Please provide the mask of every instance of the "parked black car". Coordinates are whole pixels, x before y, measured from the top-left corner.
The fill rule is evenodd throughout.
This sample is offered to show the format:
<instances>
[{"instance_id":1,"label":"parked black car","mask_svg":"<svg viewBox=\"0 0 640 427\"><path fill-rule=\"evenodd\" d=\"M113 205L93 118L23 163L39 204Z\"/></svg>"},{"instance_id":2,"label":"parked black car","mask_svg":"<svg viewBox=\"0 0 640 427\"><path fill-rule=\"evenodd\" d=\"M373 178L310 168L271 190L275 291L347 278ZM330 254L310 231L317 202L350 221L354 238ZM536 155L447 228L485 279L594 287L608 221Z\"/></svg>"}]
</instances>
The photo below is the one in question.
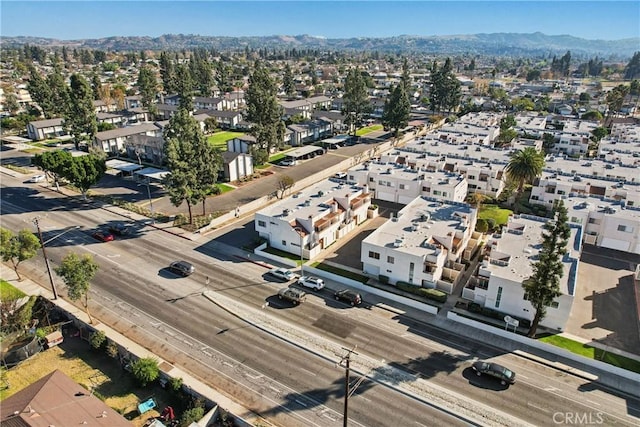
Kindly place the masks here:
<instances>
[{"instance_id":1,"label":"parked black car","mask_svg":"<svg viewBox=\"0 0 640 427\"><path fill-rule=\"evenodd\" d=\"M353 306L361 304L362 299L359 293L349 290L339 290L334 293L334 299L345 302Z\"/></svg>"},{"instance_id":2,"label":"parked black car","mask_svg":"<svg viewBox=\"0 0 640 427\"><path fill-rule=\"evenodd\" d=\"M502 385L510 384L514 384L516 375L514 372L499 364L485 361L478 361L473 363L472 368L477 374L479 376L483 374L491 376L500 380Z\"/></svg>"},{"instance_id":3,"label":"parked black car","mask_svg":"<svg viewBox=\"0 0 640 427\"><path fill-rule=\"evenodd\" d=\"M195 272L195 267L191 263L184 261L175 261L170 264L169 268L170 270L179 274L185 277L190 275Z\"/></svg>"},{"instance_id":4,"label":"parked black car","mask_svg":"<svg viewBox=\"0 0 640 427\"><path fill-rule=\"evenodd\" d=\"M128 224L122 223L114 223L109 226L108 229L111 233L121 236L125 236L131 234L131 229Z\"/></svg>"}]
</instances>

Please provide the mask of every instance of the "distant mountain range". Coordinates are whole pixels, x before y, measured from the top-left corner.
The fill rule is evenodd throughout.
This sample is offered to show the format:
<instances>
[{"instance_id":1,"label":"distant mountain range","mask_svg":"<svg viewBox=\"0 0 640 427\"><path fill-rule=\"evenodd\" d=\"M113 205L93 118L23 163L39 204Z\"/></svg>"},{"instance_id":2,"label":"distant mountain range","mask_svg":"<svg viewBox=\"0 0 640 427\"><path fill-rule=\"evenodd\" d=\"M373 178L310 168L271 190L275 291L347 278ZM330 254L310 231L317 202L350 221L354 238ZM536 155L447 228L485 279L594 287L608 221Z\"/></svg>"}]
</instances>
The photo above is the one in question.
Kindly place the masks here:
<instances>
[{"instance_id":1,"label":"distant mountain range","mask_svg":"<svg viewBox=\"0 0 640 427\"><path fill-rule=\"evenodd\" d=\"M460 54L525 57L564 53L569 50L574 57L580 56L623 59L631 57L635 52L640 50L640 37L618 40L591 40L565 35L556 35L552 36L537 32L528 34L516 33L503 33L439 36L417 36L405 35L381 38L365 37L335 39L304 35L290 36L280 35L256 37L231 37L169 34L158 37L118 36L96 39L63 40L25 36L15 37L2 37L0 44L4 47L28 44L46 47L64 46L76 48L88 48L109 51L168 50L192 49L197 47L212 48L222 51L244 49L246 45L251 48L286 49L313 49L343 51L369 51L415 53L442 55L446 54L451 55Z\"/></svg>"}]
</instances>

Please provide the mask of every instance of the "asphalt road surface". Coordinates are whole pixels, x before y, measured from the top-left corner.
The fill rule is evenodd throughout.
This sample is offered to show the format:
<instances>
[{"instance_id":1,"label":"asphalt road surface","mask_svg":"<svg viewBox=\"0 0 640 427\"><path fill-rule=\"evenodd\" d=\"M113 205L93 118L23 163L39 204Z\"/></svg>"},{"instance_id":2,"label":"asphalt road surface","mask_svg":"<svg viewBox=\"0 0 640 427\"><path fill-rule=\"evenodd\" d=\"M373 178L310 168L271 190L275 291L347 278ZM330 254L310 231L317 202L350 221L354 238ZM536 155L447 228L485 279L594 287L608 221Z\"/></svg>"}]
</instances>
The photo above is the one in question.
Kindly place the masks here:
<instances>
[{"instance_id":1,"label":"asphalt road surface","mask_svg":"<svg viewBox=\"0 0 640 427\"><path fill-rule=\"evenodd\" d=\"M100 267L90 294L92 314L170 362L176 364L278 425L341 425L345 369L335 366L342 356L322 357L314 349L314 335L350 349L357 345L358 358L381 362L378 372L365 372L377 379L391 370L405 373L399 381L431 384L432 390L424 396L400 392L404 385L372 380L362 381L349 400L350 425L382 426L395 425L550 425L568 413L589 415L607 425L638 425L640 413L639 400L610 391L590 382L510 354L504 354L490 345L457 337L410 318L373 306L353 308L334 301L329 290L310 295L307 301L296 308L282 303L275 296L282 284L266 277L264 267L234 257L214 243L188 241L138 223L134 236L107 243L98 242L89 234L104 225L124 218L88 203L63 197L42 188L3 175L1 193L2 226L16 231L33 227L32 218L39 216L49 257L54 267L69 250L93 254ZM309 341L287 342L203 297L203 291L213 290L249 308L308 331ZM478 358L492 358L518 372L518 383L508 388L473 374L469 365ZM165 269L175 259L184 259L196 265L197 273L187 278L179 278ZM24 263L24 271L47 284L44 262L40 257ZM57 279L60 295L65 291Z\"/></svg>"}]
</instances>

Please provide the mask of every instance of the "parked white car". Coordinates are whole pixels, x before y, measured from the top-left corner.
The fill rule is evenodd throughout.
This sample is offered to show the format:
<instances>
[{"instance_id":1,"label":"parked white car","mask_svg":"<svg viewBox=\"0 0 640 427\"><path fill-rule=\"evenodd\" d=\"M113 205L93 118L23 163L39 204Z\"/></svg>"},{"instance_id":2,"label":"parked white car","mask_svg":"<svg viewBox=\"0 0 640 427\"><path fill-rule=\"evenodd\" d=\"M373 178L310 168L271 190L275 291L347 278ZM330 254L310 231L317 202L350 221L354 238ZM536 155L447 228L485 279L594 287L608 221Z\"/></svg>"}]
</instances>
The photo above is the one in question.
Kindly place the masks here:
<instances>
[{"instance_id":1,"label":"parked white car","mask_svg":"<svg viewBox=\"0 0 640 427\"><path fill-rule=\"evenodd\" d=\"M289 281L294 279L297 278L297 275L291 271L287 269L283 268L275 268L270 270L269 269L268 275L269 274L281 280L285 281Z\"/></svg>"},{"instance_id":2,"label":"parked white car","mask_svg":"<svg viewBox=\"0 0 640 427\"><path fill-rule=\"evenodd\" d=\"M317 277L311 276L302 276L297 281L298 285L306 287L315 290L321 290L325 286L323 280Z\"/></svg>"},{"instance_id":3,"label":"parked white car","mask_svg":"<svg viewBox=\"0 0 640 427\"><path fill-rule=\"evenodd\" d=\"M43 182L46 180L46 176L42 174L41 175L37 175L33 176L26 181L29 183L38 183Z\"/></svg>"}]
</instances>

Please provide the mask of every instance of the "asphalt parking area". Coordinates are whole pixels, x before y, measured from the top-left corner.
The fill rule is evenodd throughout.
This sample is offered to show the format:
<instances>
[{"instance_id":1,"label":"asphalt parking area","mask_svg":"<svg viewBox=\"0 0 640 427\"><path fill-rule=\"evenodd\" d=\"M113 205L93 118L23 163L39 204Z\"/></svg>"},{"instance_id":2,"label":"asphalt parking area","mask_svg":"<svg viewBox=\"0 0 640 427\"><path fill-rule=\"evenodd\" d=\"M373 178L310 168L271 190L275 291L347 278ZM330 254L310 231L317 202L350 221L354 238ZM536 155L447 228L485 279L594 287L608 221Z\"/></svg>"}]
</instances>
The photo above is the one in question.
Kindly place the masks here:
<instances>
[{"instance_id":1,"label":"asphalt parking area","mask_svg":"<svg viewBox=\"0 0 640 427\"><path fill-rule=\"evenodd\" d=\"M585 244L578 273L578 282L572 311L565 330L568 333L589 340L593 340L635 354L640 354L640 335L638 317L639 312L635 297L633 276L636 265L640 262L640 256L633 254L597 247Z\"/></svg>"}]
</instances>

